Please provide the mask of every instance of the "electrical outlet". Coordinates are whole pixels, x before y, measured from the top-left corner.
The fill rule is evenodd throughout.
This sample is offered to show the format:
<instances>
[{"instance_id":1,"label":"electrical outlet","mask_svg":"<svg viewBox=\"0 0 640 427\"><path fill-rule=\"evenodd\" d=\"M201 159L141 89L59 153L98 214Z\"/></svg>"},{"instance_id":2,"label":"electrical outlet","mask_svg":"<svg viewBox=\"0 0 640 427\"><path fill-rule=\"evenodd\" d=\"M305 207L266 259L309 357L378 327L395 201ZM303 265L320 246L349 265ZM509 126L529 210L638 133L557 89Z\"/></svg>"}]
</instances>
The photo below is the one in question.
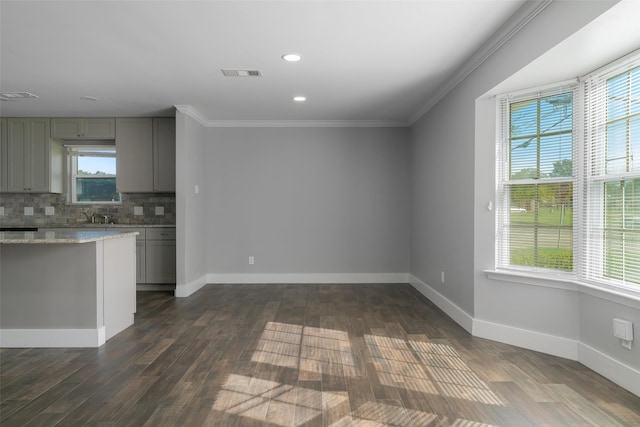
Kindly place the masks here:
<instances>
[{"instance_id":1,"label":"electrical outlet","mask_svg":"<svg viewBox=\"0 0 640 427\"><path fill-rule=\"evenodd\" d=\"M55 208L52 206L46 206L45 209L45 215L49 216L54 215L55 215Z\"/></svg>"},{"instance_id":2,"label":"electrical outlet","mask_svg":"<svg viewBox=\"0 0 640 427\"><path fill-rule=\"evenodd\" d=\"M143 215L143 207L141 206L134 206L134 216L139 216Z\"/></svg>"},{"instance_id":3,"label":"electrical outlet","mask_svg":"<svg viewBox=\"0 0 640 427\"><path fill-rule=\"evenodd\" d=\"M27 216L33 216L34 214L34 208L32 207L24 207L24 215Z\"/></svg>"},{"instance_id":4,"label":"electrical outlet","mask_svg":"<svg viewBox=\"0 0 640 427\"><path fill-rule=\"evenodd\" d=\"M155 209L155 215L160 216L164 215L164 207L162 206L156 206Z\"/></svg>"},{"instance_id":5,"label":"electrical outlet","mask_svg":"<svg viewBox=\"0 0 640 427\"><path fill-rule=\"evenodd\" d=\"M253 256L249 256L249 257L248 261L250 265L253 265L254 263L254 258Z\"/></svg>"}]
</instances>

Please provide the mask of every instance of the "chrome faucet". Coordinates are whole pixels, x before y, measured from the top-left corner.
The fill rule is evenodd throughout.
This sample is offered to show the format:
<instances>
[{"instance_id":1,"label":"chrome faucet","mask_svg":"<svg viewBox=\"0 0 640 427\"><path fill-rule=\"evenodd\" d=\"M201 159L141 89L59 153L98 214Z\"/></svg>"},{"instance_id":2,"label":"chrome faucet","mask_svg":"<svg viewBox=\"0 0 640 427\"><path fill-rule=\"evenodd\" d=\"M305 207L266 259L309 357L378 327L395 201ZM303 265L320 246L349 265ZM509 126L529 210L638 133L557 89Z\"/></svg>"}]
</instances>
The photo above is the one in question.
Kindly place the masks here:
<instances>
[{"instance_id":1,"label":"chrome faucet","mask_svg":"<svg viewBox=\"0 0 640 427\"><path fill-rule=\"evenodd\" d=\"M83 212L88 222L93 223L95 223L95 213L92 213L90 216L88 212Z\"/></svg>"}]
</instances>

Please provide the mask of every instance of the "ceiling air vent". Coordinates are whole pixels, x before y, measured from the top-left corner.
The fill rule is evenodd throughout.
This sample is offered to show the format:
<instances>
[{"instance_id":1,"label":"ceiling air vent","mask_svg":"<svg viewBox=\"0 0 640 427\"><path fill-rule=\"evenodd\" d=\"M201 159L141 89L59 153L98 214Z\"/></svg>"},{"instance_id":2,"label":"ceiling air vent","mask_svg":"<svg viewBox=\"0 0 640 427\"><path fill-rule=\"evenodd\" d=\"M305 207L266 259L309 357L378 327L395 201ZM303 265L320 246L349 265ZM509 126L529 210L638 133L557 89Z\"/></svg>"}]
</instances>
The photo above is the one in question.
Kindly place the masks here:
<instances>
[{"instance_id":1,"label":"ceiling air vent","mask_svg":"<svg viewBox=\"0 0 640 427\"><path fill-rule=\"evenodd\" d=\"M261 71L259 70L234 69L221 69L222 73L227 77L261 77L262 75Z\"/></svg>"},{"instance_id":2,"label":"ceiling air vent","mask_svg":"<svg viewBox=\"0 0 640 427\"><path fill-rule=\"evenodd\" d=\"M17 99L34 98L38 98L38 96L34 94L27 92L1 92L0 96L7 99Z\"/></svg>"}]
</instances>

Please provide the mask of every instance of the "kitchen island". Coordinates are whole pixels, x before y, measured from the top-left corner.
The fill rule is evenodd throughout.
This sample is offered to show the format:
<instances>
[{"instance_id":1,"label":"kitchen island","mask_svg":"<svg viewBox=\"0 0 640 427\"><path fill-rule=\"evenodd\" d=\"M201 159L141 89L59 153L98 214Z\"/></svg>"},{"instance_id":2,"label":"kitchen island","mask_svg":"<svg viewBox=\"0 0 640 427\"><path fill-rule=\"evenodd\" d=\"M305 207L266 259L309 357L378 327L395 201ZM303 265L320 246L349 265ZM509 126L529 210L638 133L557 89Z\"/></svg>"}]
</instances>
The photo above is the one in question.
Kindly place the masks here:
<instances>
[{"instance_id":1,"label":"kitchen island","mask_svg":"<svg viewBox=\"0 0 640 427\"><path fill-rule=\"evenodd\" d=\"M133 323L136 306L136 232L116 231L73 231L58 230L33 232L0 232L0 347L98 347Z\"/></svg>"}]
</instances>

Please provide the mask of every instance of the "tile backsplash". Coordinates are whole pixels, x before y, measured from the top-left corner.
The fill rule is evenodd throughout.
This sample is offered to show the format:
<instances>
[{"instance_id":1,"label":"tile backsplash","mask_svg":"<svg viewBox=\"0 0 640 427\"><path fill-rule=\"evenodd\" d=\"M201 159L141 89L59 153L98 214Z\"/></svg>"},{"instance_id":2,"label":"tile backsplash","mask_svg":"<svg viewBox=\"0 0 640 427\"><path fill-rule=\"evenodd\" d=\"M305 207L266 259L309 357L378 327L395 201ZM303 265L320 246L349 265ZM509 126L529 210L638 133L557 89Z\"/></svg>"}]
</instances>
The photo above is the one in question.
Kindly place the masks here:
<instances>
[{"instance_id":1,"label":"tile backsplash","mask_svg":"<svg viewBox=\"0 0 640 427\"><path fill-rule=\"evenodd\" d=\"M45 226L64 225L68 226L79 225L89 222L85 214L90 216L94 213L101 223L104 215L108 215L115 224L130 224L134 225L151 224L155 225L160 224L174 225L176 221L176 206L174 193L122 193L122 203L117 205L92 204L68 204L65 194L57 194L1 193L0 198L0 226Z\"/></svg>"}]
</instances>

